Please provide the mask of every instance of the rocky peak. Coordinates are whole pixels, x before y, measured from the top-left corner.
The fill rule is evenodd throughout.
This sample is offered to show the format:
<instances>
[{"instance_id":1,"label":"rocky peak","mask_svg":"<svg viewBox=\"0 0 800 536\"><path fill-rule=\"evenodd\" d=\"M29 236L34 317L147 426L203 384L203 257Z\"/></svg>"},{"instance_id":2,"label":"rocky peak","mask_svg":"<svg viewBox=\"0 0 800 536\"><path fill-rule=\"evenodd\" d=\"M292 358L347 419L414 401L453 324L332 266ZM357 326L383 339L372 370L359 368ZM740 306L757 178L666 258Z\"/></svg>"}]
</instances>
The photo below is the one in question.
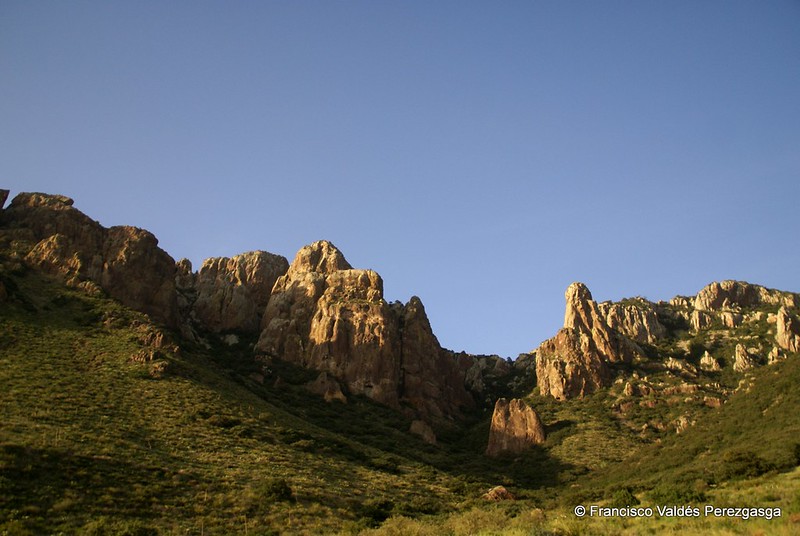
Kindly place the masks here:
<instances>
[{"instance_id":1,"label":"rocky peak","mask_svg":"<svg viewBox=\"0 0 800 536\"><path fill-rule=\"evenodd\" d=\"M751 307L763 304L774 305L784 305L790 307L798 306L797 294L769 289L762 286L733 280L726 280L721 282L714 282L701 289L694 300L694 308L699 311L738 310L745 307Z\"/></svg>"},{"instance_id":2,"label":"rocky peak","mask_svg":"<svg viewBox=\"0 0 800 536\"><path fill-rule=\"evenodd\" d=\"M519 399L508 400L500 397L496 402L492 418L486 456L497 457L502 455L522 453L533 445L540 444L545 441L545 430L541 420L535 410Z\"/></svg>"},{"instance_id":3,"label":"rocky peak","mask_svg":"<svg viewBox=\"0 0 800 536\"><path fill-rule=\"evenodd\" d=\"M584 396L607 384L610 379L608 363L621 362L630 362L640 351L634 343L610 327L603 312L594 300L587 287L581 283L572 283L565 292L566 306L564 327L552 338L542 343L536 351L536 373L541 395L549 395L561 400L577 396Z\"/></svg>"},{"instance_id":4,"label":"rocky peak","mask_svg":"<svg viewBox=\"0 0 800 536\"><path fill-rule=\"evenodd\" d=\"M6 201L10 193L10 191L6 189L0 189L0 209L1 211L4 207Z\"/></svg>"},{"instance_id":5,"label":"rocky peak","mask_svg":"<svg viewBox=\"0 0 800 536\"><path fill-rule=\"evenodd\" d=\"M347 270L353 268L347 261L342 253L329 241L322 240L313 243L302 248L296 255L289 269L292 272L312 272L324 274L330 274L340 270Z\"/></svg>"},{"instance_id":6,"label":"rocky peak","mask_svg":"<svg viewBox=\"0 0 800 536\"><path fill-rule=\"evenodd\" d=\"M21 241L32 245L25 258L27 263L45 272L61 277L70 285L81 286L87 280L97 284L112 297L130 307L148 314L155 319L174 327L178 324L177 300L175 290L175 261L159 247L154 235L142 229L126 226L106 228L73 207L73 200L65 196L36 193L22 193L16 196L4 213L4 225Z\"/></svg>"},{"instance_id":7,"label":"rocky peak","mask_svg":"<svg viewBox=\"0 0 800 536\"><path fill-rule=\"evenodd\" d=\"M327 373L343 382L351 393L364 395L395 408L405 401L425 418L454 416L459 408L472 402L464 386L464 374L453 355L441 348L432 331L422 303L418 298L412 298L407 305L389 304L383 299L383 281L375 271L353 269L338 249L329 242L319 241L300 250L286 273L276 281L262 321L262 331L256 348L258 352Z\"/></svg>"},{"instance_id":8,"label":"rocky peak","mask_svg":"<svg viewBox=\"0 0 800 536\"><path fill-rule=\"evenodd\" d=\"M652 344L665 337L667 333L666 329L660 322L653 304L643 299L635 299L625 303L619 303L605 302L598 304L599 309L604 318L605 322L609 327L636 342Z\"/></svg>"}]
</instances>

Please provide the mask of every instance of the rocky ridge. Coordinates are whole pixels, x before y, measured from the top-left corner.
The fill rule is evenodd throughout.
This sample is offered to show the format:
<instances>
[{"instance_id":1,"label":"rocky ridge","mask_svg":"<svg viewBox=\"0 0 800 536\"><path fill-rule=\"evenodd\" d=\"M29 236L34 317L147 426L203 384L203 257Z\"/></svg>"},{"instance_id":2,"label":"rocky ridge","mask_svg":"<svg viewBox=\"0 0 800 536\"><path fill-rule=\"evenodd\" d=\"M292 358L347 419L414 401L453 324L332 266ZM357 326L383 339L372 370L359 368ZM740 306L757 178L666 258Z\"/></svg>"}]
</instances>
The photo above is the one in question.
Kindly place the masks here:
<instances>
[{"instance_id":1,"label":"rocky ridge","mask_svg":"<svg viewBox=\"0 0 800 536\"><path fill-rule=\"evenodd\" d=\"M349 392L363 395L398 409L402 403L411 406L418 414L428 418L451 417L474 404L464 385L467 363L461 364L451 352L442 349L432 331L421 301L414 296L407 304L389 304L383 298L383 281L375 271L353 269L338 249L328 241L320 241L300 249L286 274L277 280L263 318L261 335L256 346L257 352L308 368L326 372L343 382Z\"/></svg>"}]
</instances>

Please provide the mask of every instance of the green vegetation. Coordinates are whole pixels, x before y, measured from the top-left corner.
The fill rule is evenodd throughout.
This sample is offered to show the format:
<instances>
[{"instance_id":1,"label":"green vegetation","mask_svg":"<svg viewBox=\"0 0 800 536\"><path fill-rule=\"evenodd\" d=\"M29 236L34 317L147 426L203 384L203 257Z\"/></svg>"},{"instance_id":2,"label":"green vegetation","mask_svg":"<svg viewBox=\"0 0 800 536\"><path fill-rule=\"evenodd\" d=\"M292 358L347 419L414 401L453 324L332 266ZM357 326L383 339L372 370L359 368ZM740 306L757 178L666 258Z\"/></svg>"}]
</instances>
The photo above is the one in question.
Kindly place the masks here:
<instances>
[{"instance_id":1,"label":"green vegetation","mask_svg":"<svg viewBox=\"0 0 800 536\"><path fill-rule=\"evenodd\" d=\"M491 413L483 407L460 423L441 423L436 430L439 445L433 447L408 433L410 419L363 397L350 397L348 404L328 403L303 388L316 374L279 361L263 363L252 360L253 337L237 334L240 342L231 346L209 336L210 348L180 340L180 352L167 346L142 359L143 333L152 328L145 317L101 296L90 296L19 268L0 273L10 299L0 304L0 534L264 534L287 533L448 534L634 534L650 532L791 534L800 520L800 390L800 360L795 357L748 373L743 386L729 364L736 341L712 330L688 338L677 320L669 340L645 349L652 360L628 366L624 371L632 384L676 388L676 394L623 396L624 381L585 399L560 402L532 393L527 397L547 425L547 443L514 458L495 460L484 457ZM577 518L571 510L577 504L624 506L665 504L773 506L785 508L780 520ZM728 363L721 373L701 373L698 392L682 393L683 375L656 365L671 356L695 366L705 350ZM479 497L495 484L506 486L520 500L491 505ZM736 329L735 336L760 338L770 329L765 320ZM704 397L739 388L718 410L703 403ZM678 435L673 422L683 415L698 422Z\"/></svg>"}]
</instances>

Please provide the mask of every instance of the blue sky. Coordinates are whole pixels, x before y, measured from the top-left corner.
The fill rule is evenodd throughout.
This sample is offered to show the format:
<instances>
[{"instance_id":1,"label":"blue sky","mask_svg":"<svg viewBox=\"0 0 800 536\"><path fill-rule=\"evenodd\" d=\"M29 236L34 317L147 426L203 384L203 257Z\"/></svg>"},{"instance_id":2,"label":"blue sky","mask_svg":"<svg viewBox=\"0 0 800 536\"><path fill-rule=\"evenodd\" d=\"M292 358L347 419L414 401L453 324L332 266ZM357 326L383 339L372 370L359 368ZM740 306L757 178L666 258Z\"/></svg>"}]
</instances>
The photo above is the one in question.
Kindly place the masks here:
<instances>
[{"instance_id":1,"label":"blue sky","mask_svg":"<svg viewBox=\"0 0 800 536\"><path fill-rule=\"evenodd\" d=\"M16 192L33 190L70 195L79 208L105 225L129 224L152 230L173 258L189 257L197 267L204 258L263 248L292 258L299 247L318 239L332 240L355 267L376 269L383 277L388 300L421 296L440 342L451 349L516 357L555 333L563 319L563 293L570 281L584 281L599 301L641 295L656 300L695 292L710 281L733 278L799 292L798 204L800 187L800 3L795 1L345 2L37 2L5 0L0 4L0 185Z\"/></svg>"}]
</instances>

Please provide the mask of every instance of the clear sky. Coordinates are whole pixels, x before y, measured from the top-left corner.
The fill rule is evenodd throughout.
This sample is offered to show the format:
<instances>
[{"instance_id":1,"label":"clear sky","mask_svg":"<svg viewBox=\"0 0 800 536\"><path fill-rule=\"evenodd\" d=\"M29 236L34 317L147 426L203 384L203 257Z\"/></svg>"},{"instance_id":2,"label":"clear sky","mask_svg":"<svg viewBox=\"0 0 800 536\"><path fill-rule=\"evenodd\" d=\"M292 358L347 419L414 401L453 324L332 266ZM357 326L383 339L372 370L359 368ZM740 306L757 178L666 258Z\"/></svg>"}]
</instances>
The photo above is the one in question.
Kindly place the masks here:
<instances>
[{"instance_id":1,"label":"clear sky","mask_svg":"<svg viewBox=\"0 0 800 536\"><path fill-rule=\"evenodd\" d=\"M388 300L421 296L440 342L451 349L516 357L554 334L563 321L563 293L570 281L584 281L599 301L641 295L654 300L695 293L710 281L733 278L800 292L800 238L800 1L436 1L70 2L1 0L0 5L0 185L13 191L42 191L73 196L76 206L105 225L130 224L151 230L174 258L189 257L197 269L203 258L263 249L292 258L301 246L324 237L336 244L355 267L375 269L383 276Z\"/></svg>"}]
</instances>

